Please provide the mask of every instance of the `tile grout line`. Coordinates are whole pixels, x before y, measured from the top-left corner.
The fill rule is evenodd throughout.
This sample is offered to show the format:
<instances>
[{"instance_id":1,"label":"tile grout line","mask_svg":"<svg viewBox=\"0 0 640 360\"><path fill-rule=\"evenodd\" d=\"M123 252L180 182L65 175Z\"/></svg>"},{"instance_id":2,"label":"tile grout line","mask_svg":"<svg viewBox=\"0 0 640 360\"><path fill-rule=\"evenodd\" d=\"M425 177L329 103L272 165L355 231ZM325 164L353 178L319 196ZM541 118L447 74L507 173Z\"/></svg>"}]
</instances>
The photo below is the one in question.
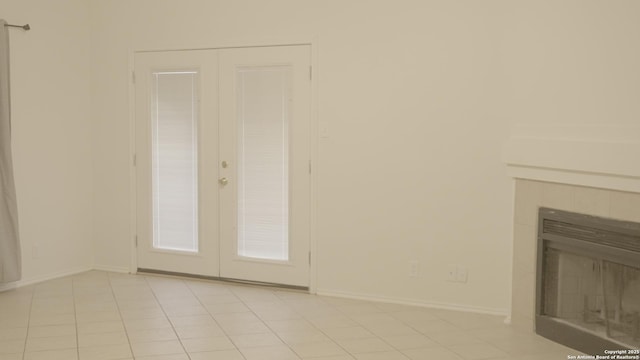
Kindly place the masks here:
<instances>
[{"instance_id":1,"label":"tile grout line","mask_svg":"<svg viewBox=\"0 0 640 360\"><path fill-rule=\"evenodd\" d=\"M350 357L354 358L353 354L352 354L340 344L332 338L326 334L323 330L319 328L314 324L309 321L305 316L299 313L298 309L292 308L295 312L301 315L302 319L310 323L314 328L325 336L329 339L341 349ZM284 341L277 332L274 331L277 337L291 349L294 353L298 354L291 346L291 345ZM291 306L285 300L280 297L274 294L277 297L284 302L287 306ZM333 309L338 311L333 304L328 304L322 301ZM265 323L268 327L270 326Z\"/></svg>"},{"instance_id":2,"label":"tile grout line","mask_svg":"<svg viewBox=\"0 0 640 360\"><path fill-rule=\"evenodd\" d=\"M395 319L402 323L415 331L419 334L434 342L443 348L453 353L462 358L464 358L461 354L451 348L452 346L456 346L456 344L448 344L444 344L430 337L426 334L422 332L415 327L411 324L399 319ZM454 323L438 315L434 314L437 320L439 320L458 329L459 331L465 333L469 332L459 327ZM484 345L489 345L495 347L494 345L482 339L474 337L480 343ZM404 355L403 351L399 349L396 350L400 352ZM457 344L458 345L466 345L464 344ZM389 345L393 347L390 343Z\"/></svg>"},{"instance_id":3,"label":"tile grout line","mask_svg":"<svg viewBox=\"0 0 640 360\"><path fill-rule=\"evenodd\" d=\"M77 359L80 360L80 347L79 338L78 323L77 308L76 304L75 283L75 277L71 277L71 286L73 303L74 317L74 323L76 335L76 351Z\"/></svg>"},{"instance_id":4,"label":"tile grout line","mask_svg":"<svg viewBox=\"0 0 640 360\"><path fill-rule=\"evenodd\" d=\"M111 276L109 272L107 275L107 279L109 284L109 288L113 297L122 325L129 347L131 354L131 359L135 359L132 346L131 341L129 337L128 331L124 321L118 300L115 293L111 279Z\"/></svg>"},{"instance_id":5,"label":"tile grout line","mask_svg":"<svg viewBox=\"0 0 640 360\"><path fill-rule=\"evenodd\" d=\"M254 311L242 298L235 293L234 294L241 301L243 305L249 309L251 313L255 315L281 342L293 353L298 357L302 359L296 351L285 341L281 338L277 331L276 331L267 323L265 319L263 319L257 314ZM275 292L268 291L278 299L282 301L282 299L275 294ZM233 290L231 290L232 292L233 293ZM294 312L298 313L297 311Z\"/></svg>"},{"instance_id":6,"label":"tile grout line","mask_svg":"<svg viewBox=\"0 0 640 360\"><path fill-rule=\"evenodd\" d=\"M191 360L191 356L187 351L180 337L179 337L174 325L157 296L147 277L143 275L143 277L155 299L163 313L165 317L171 326L171 328L176 336L176 337L188 359ZM179 281L189 288L181 279L176 279ZM162 354L165 355L171 355L169 354Z\"/></svg>"},{"instance_id":7,"label":"tile grout line","mask_svg":"<svg viewBox=\"0 0 640 360\"><path fill-rule=\"evenodd\" d=\"M398 349L397 349L376 334L370 331L367 326L366 326L354 319L338 307L332 304L328 303L328 305L347 318L367 331L372 333L374 335L373 339L378 339L395 350L400 353L409 360L409 357L407 356ZM334 339L324 331L321 329L317 329L320 331L345 351L346 353L355 358L356 354L352 353L343 347L338 341ZM387 351L370 352L368 353L381 353ZM385 313L384 312L381 308L381 312ZM355 338L351 340L356 340Z\"/></svg>"},{"instance_id":8,"label":"tile grout line","mask_svg":"<svg viewBox=\"0 0 640 360\"><path fill-rule=\"evenodd\" d=\"M24 342L23 352L22 356L22 360L25 360L26 356L27 343L29 335L31 324L31 313L33 309L33 303L35 296L35 292L36 288L34 285L32 293L31 294L31 300L29 308L29 313L27 321L27 329Z\"/></svg>"},{"instance_id":9,"label":"tile grout line","mask_svg":"<svg viewBox=\"0 0 640 360\"><path fill-rule=\"evenodd\" d=\"M188 285L190 284L186 283L185 284L189 290L194 296L207 313L211 317L214 322L220 329L234 346L243 359L247 360L245 356L231 337L219 323L202 302L198 295L194 293L193 289ZM230 288L229 290L232 294L237 297ZM242 300L238 297L239 300L246 306ZM182 339L178 336L178 337L182 344ZM188 354L190 360L191 359L190 354Z\"/></svg>"}]
</instances>

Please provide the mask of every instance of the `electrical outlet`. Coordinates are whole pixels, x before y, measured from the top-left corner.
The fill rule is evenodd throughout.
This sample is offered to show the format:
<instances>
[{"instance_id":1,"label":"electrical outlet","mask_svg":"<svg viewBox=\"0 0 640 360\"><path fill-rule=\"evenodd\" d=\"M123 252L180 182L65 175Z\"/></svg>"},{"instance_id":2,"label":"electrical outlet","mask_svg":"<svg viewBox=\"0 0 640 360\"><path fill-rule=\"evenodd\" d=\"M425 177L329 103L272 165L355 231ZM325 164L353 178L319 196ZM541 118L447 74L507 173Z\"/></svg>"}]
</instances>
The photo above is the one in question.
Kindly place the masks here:
<instances>
[{"instance_id":1,"label":"electrical outlet","mask_svg":"<svg viewBox=\"0 0 640 360\"><path fill-rule=\"evenodd\" d=\"M328 122L320 122L319 126L320 130L320 137L323 138L329 138L330 136L329 130L329 126Z\"/></svg>"},{"instance_id":2,"label":"electrical outlet","mask_svg":"<svg viewBox=\"0 0 640 360\"><path fill-rule=\"evenodd\" d=\"M468 271L466 267L462 266L458 266L457 269L456 280L457 282L466 283L467 281Z\"/></svg>"},{"instance_id":3,"label":"electrical outlet","mask_svg":"<svg viewBox=\"0 0 640 360\"><path fill-rule=\"evenodd\" d=\"M455 282L466 283L468 276L468 269L462 265L454 264L449 264L447 268L447 281L451 282Z\"/></svg>"},{"instance_id":4,"label":"electrical outlet","mask_svg":"<svg viewBox=\"0 0 640 360\"><path fill-rule=\"evenodd\" d=\"M409 277L418 277L419 273L419 262L415 260L411 261L409 261Z\"/></svg>"},{"instance_id":5,"label":"electrical outlet","mask_svg":"<svg viewBox=\"0 0 640 360\"><path fill-rule=\"evenodd\" d=\"M457 265L453 264L449 264L447 268L447 281L452 282L456 282L457 276Z\"/></svg>"}]
</instances>

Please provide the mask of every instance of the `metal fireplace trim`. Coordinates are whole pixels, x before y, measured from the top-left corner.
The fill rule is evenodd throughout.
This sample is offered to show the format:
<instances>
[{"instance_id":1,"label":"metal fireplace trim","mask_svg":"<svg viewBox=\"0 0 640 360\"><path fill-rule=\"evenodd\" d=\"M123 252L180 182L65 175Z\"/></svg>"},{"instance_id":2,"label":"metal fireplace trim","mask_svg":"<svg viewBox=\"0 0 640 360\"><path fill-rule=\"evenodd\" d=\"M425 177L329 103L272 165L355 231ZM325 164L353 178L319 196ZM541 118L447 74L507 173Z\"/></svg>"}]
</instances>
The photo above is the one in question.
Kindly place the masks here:
<instances>
[{"instance_id":1,"label":"metal fireplace trim","mask_svg":"<svg viewBox=\"0 0 640 360\"><path fill-rule=\"evenodd\" d=\"M610 219L547 208L540 208L538 214L538 231L536 269L536 287L535 330L537 334L566 346L570 347L588 354L603 354L604 350L621 349L632 349L626 345L601 337L579 328L560 322L552 317L543 315L545 265L544 260L544 247L562 250L569 250L574 253L592 257L594 252L602 259L634 267L640 265L640 251L635 251L640 244L640 224L632 222Z\"/></svg>"}]
</instances>

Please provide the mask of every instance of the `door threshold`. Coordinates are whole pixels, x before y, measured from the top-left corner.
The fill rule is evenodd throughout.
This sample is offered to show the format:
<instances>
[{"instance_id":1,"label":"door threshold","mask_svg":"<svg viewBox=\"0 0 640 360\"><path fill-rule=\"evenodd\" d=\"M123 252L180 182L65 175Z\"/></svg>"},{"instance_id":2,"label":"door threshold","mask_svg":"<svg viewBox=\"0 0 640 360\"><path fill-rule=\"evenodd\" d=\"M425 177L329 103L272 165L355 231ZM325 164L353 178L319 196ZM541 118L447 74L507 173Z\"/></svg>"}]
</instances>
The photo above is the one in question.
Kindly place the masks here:
<instances>
[{"instance_id":1,"label":"door threshold","mask_svg":"<svg viewBox=\"0 0 640 360\"><path fill-rule=\"evenodd\" d=\"M202 275L168 271L152 269L138 268L136 273L141 274L159 275L175 277L216 281L228 283L268 288L272 288L286 290L292 290L304 292L309 292L309 287L291 285L256 281L219 277Z\"/></svg>"}]
</instances>

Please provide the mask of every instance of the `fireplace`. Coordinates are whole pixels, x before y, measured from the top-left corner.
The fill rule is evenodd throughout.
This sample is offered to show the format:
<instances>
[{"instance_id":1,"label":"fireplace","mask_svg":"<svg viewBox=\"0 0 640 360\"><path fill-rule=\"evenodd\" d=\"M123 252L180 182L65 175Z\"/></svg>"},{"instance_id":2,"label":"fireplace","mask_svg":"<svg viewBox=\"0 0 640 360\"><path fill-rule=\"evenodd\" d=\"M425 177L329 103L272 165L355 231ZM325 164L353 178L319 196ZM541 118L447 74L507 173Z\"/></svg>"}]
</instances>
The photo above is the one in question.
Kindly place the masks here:
<instances>
[{"instance_id":1,"label":"fireplace","mask_svg":"<svg viewBox=\"0 0 640 360\"><path fill-rule=\"evenodd\" d=\"M603 354L605 350L640 348L640 223L615 220L540 207L538 218L538 226L535 329L538 334L588 354Z\"/></svg>"}]
</instances>

